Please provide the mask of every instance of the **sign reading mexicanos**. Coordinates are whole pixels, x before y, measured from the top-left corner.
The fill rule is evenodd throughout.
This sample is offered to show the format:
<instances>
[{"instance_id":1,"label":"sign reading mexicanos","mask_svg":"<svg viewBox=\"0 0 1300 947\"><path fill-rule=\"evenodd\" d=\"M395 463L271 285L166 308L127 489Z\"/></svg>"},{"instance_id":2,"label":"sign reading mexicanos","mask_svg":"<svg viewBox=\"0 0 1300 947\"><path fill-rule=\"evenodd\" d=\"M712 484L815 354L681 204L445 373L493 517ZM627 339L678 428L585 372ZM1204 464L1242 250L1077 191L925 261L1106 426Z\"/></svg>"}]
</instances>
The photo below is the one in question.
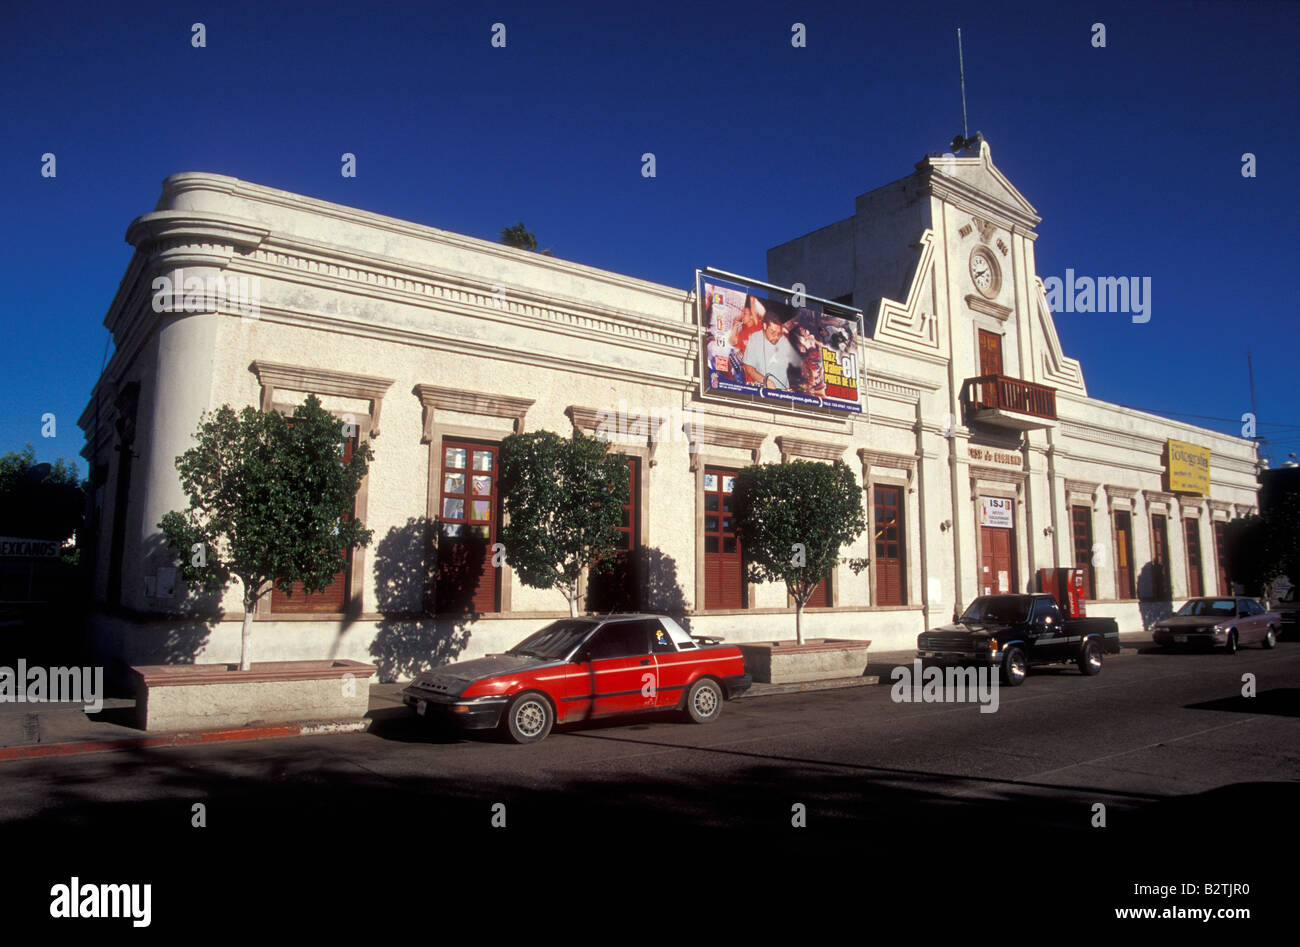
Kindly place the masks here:
<instances>
[{"instance_id":1,"label":"sign reading mexicanos","mask_svg":"<svg viewBox=\"0 0 1300 947\"><path fill-rule=\"evenodd\" d=\"M1171 492L1186 493L1204 496L1209 494L1209 472L1210 450L1204 447L1171 439L1168 442L1168 488Z\"/></svg>"}]
</instances>

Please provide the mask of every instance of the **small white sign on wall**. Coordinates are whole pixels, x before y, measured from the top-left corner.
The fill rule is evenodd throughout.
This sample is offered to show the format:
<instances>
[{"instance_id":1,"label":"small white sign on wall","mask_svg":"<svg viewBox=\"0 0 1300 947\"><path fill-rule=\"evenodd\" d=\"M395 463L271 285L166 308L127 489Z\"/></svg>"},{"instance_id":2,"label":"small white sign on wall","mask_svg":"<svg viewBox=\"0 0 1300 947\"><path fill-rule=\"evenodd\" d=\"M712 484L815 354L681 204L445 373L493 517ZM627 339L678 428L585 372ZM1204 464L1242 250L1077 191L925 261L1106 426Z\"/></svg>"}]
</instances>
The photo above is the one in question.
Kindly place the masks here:
<instances>
[{"instance_id":1,"label":"small white sign on wall","mask_svg":"<svg viewBox=\"0 0 1300 947\"><path fill-rule=\"evenodd\" d=\"M1013 528L1013 500L1006 498L980 496L979 501L979 525L1000 528Z\"/></svg>"}]
</instances>

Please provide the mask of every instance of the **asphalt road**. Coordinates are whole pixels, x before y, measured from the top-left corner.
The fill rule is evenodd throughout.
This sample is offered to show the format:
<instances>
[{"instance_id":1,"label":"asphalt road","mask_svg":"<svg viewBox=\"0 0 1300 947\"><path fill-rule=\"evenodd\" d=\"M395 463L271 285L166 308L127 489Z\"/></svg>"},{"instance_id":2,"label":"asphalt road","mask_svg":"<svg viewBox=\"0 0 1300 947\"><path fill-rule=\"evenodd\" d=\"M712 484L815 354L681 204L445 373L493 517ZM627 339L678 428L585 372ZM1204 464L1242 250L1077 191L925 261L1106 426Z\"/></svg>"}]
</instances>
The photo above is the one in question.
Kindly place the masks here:
<instances>
[{"instance_id":1,"label":"asphalt road","mask_svg":"<svg viewBox=\"0 0 1300 947\"><path fill-rule=\"evenodd\" d=\"M880 686L764 697L728 703L717 723L701 727L661 714L559 728L539 745L523 746L433 732L402 707L380 712L369 733L0 763L0 843L29 867L0 899L47 907L49 885L73 875L154 882L155 914L182 923L197 886L216 904L224 888L266 911L282 910L286 891L344 892L362 883L367 892L508 892L516 868L547 889L560 880L633 891L733 887L740 892L801 892L869 900L928 917L933 905L978 912L1023 885L1011 915L1111 919L1114 906L1167 903L1134 896L1135 883L1250 883L1253 894L1232 904L1277 905L1295 872L1300 774L1300 642L1283 642L1273 651L1246 649L1236 655L1137 653L1108 657L1101 676L1087 678L1070 669L1035 672L1020 688L1000 688L996 712L981 713L978 703L895 703L887 668ZM195 803L206 806L206 828L191 826ZM1254 675L1256 696L1241 696L1246 674Z\"/></svg>"}]
</instances>

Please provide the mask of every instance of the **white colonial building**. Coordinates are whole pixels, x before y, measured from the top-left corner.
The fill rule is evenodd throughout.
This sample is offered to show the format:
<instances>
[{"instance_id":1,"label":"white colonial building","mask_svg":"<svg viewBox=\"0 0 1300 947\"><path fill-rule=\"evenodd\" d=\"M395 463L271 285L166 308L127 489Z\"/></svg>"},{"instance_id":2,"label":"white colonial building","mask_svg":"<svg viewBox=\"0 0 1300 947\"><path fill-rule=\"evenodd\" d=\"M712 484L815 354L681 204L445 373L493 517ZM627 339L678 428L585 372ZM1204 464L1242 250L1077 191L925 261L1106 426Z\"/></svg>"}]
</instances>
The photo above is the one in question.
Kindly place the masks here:
<instances>
[{"instance_id":1,"label":"white colonial building","mask_svg":"<svg viewBox=\"0 0 1300 947\"><path fill-rule=\"evenodd\" d=\"M793 613L784 588L740 582L743 553L720 521L730 474L748 464L797 457L848 461L863 486L871 527L845 555L872 559L868 572L835 568L806 615L805 635L872 639L875 648L911 648L917 634L985 590L1032 590L1039 568L1078 565L1086 571L1090 615L1112 615L1130 632L1188 596L1224 589L1218 524L1256 508L1256 458L1252 442L1088 398L1081 366L1061 349L1034 258L1036 212L993 165L986 142L973 157L926 158L909 176L857 198L856 215L769 251L767 281L863 309L866 330L857 340L862 414L705 393L701 381L702 321L695 293L212 174L184 173L166 179L157 208L132 222L126 238L137 249L105 319L116 348L80 420L93 477L98 639L113 657L127 663L237 660L242 616L238 588L197 618L156 526L165 512L185 506L173 460L190 446L202 412L227 404L285 411L313 392L369 442L375 455L355 508L374 536L323 596L267 596L255 617L255 660L334 656L374 661L386 677L404 677L423 664L504 649L567 607L559 593L525 587L506 565L461 575L453 597L433 535L480 536L490 548L499 525L496 448L510 432L595 430L613 416L632 420L617 449L629 455L634 488L624 530L627 553L619 582L592 582L591 607L666 609L688 616L692 630L736 641L793 637ZM1189 488L1183 477L1187 454L1209 477Z\"/></svg>"}]
</instances>

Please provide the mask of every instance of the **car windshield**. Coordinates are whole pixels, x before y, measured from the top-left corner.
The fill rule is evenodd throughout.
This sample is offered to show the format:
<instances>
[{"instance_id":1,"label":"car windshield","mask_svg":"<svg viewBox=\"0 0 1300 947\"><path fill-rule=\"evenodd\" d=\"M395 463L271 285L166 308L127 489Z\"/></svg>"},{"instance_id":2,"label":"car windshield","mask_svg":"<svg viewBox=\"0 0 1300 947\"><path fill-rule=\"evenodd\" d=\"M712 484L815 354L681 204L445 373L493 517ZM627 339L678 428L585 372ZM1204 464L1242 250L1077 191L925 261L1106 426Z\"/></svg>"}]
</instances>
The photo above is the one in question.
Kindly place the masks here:
<instances>
[{"instance_id":1,"label":"car windshield","mask_svg":"<svg viewBox=\"0 0 1300 947\"><path fill-rule=\"evenodd\" d=\"M962 616L962 621L967 622L1000 624L1011 624L1027 621L1031 599L1019 595L981 596L973 601Z\"/></svg>"},{"instance_id":2,"label":"car windshield","mask_svg":"<svg viewBox=\"0 0 1300 947\"><path fill-rule=\"evenodd\" d=\"M1189 601L1176 613L1176 617L1234 617L1236 613L1236 602L1231 599L1194 599Z\"/></svg>"},{"instance_id":3,"label":"car windshield","mask_svg":"<svg viewBox=\"0 0 1300 947\"><path fill-rule=\"evenodd\" d=\"M511 654L526 655L550 659L555 659L567 656L579 642L589 634L596 625L592 621L568 619L554 622L531 635L507 652Z\"/></svg>"}]
</instances>

